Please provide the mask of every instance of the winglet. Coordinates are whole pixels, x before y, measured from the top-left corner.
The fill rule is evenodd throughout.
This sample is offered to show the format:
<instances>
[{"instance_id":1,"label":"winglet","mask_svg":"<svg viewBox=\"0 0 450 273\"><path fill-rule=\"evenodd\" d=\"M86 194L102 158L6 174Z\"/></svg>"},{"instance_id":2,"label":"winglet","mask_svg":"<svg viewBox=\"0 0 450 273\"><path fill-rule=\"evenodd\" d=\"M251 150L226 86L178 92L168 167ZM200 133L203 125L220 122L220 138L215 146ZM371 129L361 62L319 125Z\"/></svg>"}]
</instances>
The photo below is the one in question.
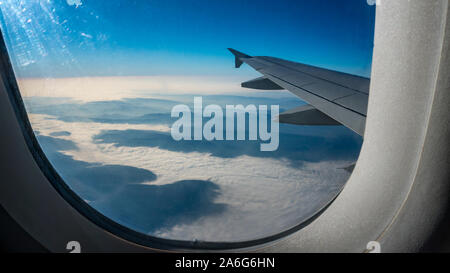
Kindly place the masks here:
<instances>
[{"instance_id":1,"label":"winglet","mask_svg":"<svg viewBox=\"0 0 450 273\"><path fill-rule=\"evenodd\" d=\"M243 60L242 62L241 58L252 58L252 57L243 53L238 51L231 48L228 48L228 49L235 57L235 67L238 68L243 64Z\"/></svg>"}]
</instances>

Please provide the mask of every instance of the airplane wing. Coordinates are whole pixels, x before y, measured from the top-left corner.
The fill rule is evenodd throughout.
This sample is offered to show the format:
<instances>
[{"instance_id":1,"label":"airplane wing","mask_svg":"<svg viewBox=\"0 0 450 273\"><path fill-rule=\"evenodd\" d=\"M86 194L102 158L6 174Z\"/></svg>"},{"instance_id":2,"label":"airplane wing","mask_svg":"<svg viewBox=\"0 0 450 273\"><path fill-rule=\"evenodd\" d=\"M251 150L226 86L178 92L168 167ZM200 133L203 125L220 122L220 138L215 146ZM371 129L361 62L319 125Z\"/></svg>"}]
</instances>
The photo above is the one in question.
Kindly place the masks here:
<instances>
[{"instance_id":1,"label":"airplane wing","mask_svg":"<svg viewBox=\"0 0 450 273\"><path fill-rule=\"evenodd\" d=\"M296 95L309 104L288 111L279 115L279 122L301 125L344 125L363 137L365 127L370 83L370 79L348 74L289 61L283 60L278 58L261 56L257 57L250 56L230 48L235 57L235 65L237 69L244 63L249 65L263 75L262 77L242 83L242 87L263 90L281 90L285 89Z\"/></svg>"}]
</instances>

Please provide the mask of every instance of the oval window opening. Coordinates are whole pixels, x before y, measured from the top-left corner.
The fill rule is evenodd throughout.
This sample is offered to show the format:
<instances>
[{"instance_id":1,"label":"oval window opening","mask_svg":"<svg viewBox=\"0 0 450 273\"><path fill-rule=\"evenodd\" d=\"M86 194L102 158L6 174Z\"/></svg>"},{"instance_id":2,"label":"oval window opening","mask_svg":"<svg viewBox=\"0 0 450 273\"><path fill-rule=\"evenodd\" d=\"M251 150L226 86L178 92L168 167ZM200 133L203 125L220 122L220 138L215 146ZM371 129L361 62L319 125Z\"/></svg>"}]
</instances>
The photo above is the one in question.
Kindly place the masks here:
<instances>
[{"instance_id":1,"label":"oval window opening","mask_svg":"<svg viewBox=\"0 0 450 273\"><path fill-rule=\"evenodd\" d=\"M301 225L326 207L340 192L351 174L362 145L370 81L375 17L375 5L365 0L343 1L326 0L316 1L225 1L192 0L188 1L89 1L79 0L30 2L7 0L1 2L1 26L18 85L35 135L45 155L69 188L94 209L115 222L140 233L167 240L236 243L271 237Z\"/></svg>"}]
</instances>

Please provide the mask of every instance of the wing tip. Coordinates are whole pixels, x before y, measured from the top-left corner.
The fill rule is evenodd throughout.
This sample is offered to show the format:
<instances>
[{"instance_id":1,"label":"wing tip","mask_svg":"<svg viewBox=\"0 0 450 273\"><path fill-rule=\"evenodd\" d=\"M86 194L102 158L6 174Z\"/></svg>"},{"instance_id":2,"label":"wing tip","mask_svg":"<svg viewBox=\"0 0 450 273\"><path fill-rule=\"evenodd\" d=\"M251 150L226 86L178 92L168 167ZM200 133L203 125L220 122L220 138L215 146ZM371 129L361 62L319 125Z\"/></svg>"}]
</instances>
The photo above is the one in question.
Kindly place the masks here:
<instances>
[{"instance_id":1,"label":"wing tip","mask_svg":"<svg viewBox=\"0 0 450 273\"><path fill-rule=\"evenodd\" d=\"M239 51L232 48L228 48L229 51L234 55L241 58L250 58L253 56L250 56L244 53Z\"/></svg>"},{"instance_id":2,"label":"wing tip","mask_svg":"<svg viewBox=\"0 0 450 273\"><path fill-rule=\"evenodd\" d=\"M243 60L242 62L241 58L252 58L252 57L246 54L236 50L232 48L228 48L228 49L235 57L235 67L238 68L243 64Z\"/></svg>"}]
</instances>

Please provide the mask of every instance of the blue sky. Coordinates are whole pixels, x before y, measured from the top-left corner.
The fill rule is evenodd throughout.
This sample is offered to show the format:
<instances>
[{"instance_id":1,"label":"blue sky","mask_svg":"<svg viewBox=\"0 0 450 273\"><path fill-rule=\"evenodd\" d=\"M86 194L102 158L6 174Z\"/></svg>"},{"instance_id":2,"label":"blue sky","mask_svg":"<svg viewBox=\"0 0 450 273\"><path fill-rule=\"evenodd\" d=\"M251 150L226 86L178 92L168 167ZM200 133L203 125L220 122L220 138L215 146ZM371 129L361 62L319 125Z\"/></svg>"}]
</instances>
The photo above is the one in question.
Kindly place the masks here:
<instances>
[{"instance_id":1,"label":"blue sky","mask_svg":"<svg viewBox=\"0 0 450 273\"><path fill-rule=\"evenodd\" d=\"M372 58L373 36L375 16L375 7L367 4L366 0L279 0L275 1L257 0L166 0L132 1L128 0L104 1L80 0L54 1L27 1L7 0L0 5L3 12L2 28L6 33L10 51L14 51L16 72L23 77L56 77L144 75L229 75L236 72L232 69L233 58L225 48L232 47L252 55L268 55L365 76L369 76ZM249 74L250 68L244 68Z\"/></svg>"}]
</instances>

